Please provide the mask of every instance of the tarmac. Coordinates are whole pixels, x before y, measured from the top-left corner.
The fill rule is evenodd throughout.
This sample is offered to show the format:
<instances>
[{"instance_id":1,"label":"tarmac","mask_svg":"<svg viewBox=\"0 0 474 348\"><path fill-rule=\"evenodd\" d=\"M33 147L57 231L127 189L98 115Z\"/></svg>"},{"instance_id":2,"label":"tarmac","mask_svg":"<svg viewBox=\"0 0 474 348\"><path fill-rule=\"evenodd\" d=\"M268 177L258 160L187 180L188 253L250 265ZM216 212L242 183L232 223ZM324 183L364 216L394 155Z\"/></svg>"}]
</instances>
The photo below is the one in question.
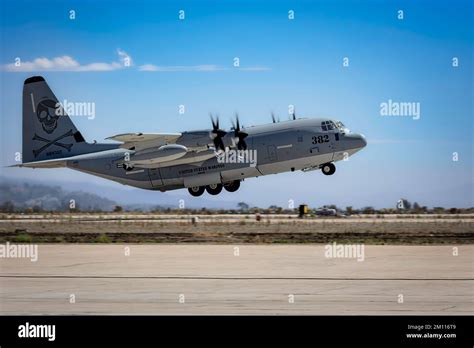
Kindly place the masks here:
<instances>
[{"instance_id":1,"label":"tarmac","mask_svg":"<svg viewBox=\"0 0 474 348\"><path fill-rule=\"evenodd\" d=\"M474 315L474 245L435 245L423 246L389 245L359 245L342 253L340 246L316 244L306 245L211 245L153 244L38 244L38 260L34 262L27 258L0 257L0 315L56 314L193 315L223 314L228 315L264 314L293 315Z\"/></svg>"}]
</instances>

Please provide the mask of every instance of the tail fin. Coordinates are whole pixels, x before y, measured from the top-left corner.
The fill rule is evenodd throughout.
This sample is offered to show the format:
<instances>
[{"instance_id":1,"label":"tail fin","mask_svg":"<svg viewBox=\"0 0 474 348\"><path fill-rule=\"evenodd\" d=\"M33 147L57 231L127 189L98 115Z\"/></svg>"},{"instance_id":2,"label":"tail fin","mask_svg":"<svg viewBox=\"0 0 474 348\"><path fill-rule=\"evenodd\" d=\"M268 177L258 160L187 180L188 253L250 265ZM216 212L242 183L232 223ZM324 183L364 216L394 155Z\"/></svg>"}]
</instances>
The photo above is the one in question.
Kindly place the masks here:
<instances>
[{"instance_id":1,"label":"tail fin","mask_svg":"<svg viewBox=\"0 0 474 348\"><path fill-rule=\"evenodd\" d=\"M34 76L25 80L23 90L23 136L22 151L23 163L69 157L75 155L98 151L91 148L95 145L86 143L83 137L74 125L70 118L64 111L43 77L39 76Z\"/></svg>"}]
</instances>

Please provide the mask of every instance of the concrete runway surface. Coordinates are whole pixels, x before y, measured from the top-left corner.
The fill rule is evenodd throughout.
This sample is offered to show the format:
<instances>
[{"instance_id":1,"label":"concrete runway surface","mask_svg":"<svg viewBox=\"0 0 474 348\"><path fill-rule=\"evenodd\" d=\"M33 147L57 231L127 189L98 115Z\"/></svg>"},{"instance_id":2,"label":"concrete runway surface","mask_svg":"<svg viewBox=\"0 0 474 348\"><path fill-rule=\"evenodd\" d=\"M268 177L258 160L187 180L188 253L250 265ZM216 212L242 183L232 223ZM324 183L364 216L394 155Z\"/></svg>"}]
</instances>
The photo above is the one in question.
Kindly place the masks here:
<instances>
[{"instance_id":1,"label":"concrete runway surface","mask_svg":"<svg viewBox=\"0 0 474 348\"><path fill-rule=\"evenodd\" d=\"M453 255L453 246L389 246L365 245L363 262L352 258L325 258L325 245L178 245L172 244L154 245L85 245L63 244L49 245L39 244L37 262L16 258L0 258L0 315L29 314L227 314L293 314L300 315L413 314L451 314L474 315L474 245L458 245L458 256ZM71 295L75 296L75 303L70 303ZM127 246L131 255L125 256Z\"/></svg>"}]
</instances>

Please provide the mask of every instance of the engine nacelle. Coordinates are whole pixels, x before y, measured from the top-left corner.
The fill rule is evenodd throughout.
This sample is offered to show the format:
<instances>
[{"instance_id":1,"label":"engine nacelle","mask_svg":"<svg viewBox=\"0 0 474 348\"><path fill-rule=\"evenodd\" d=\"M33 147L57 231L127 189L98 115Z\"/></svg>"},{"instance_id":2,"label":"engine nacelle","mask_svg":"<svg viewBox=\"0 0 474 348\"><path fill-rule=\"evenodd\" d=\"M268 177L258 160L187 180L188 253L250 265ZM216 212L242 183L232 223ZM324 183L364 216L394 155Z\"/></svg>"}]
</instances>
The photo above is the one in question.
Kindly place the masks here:
<instances>
[{"instance_id":1,"label":"engine nacelle","mask_svg":"<svg viewBox=\"0 0 474 348\"><path fill-rule=\"evenodd\" d=\"M147 165L159 163L166 162L178 159L184 156L187 152L187 148L184 146L176 144L172 144L168 145L164 145L158 148L159 149L149 150L145 152L139 152L134 154L131 159L130 162L134 165L138 166L143 165Z\"/></svg>"}]
</instances>

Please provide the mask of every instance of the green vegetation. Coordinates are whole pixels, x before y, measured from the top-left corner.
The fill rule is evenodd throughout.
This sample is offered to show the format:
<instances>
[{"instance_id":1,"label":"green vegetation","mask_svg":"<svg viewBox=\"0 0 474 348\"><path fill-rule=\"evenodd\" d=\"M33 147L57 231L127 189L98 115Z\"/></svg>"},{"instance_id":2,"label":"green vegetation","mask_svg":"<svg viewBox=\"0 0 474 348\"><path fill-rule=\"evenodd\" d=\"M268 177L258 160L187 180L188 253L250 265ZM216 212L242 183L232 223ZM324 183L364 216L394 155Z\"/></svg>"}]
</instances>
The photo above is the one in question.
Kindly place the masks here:
<instances>
[{"instance_id":1,"label":"green vegetation","mask_svg":"<svg viewBox=\"0 0 474 348\"><path fill-rule=\"evenodd\" d=\"M111 242L109 237L105 234L101 234L94 240L98 243L109 243Z\"/></svg>"},{"instance_id":2,"label":"green vegetation","mask_svg":"<svg viewBox=\"0 0 474 348\"><path fill-rule=\"evenodd\" d=\"M31 243L32 239L32 238L29 234L23 233L18 235L17 235L14 240L15 242L20 243Z\"/></svg>"}]
</instances>

